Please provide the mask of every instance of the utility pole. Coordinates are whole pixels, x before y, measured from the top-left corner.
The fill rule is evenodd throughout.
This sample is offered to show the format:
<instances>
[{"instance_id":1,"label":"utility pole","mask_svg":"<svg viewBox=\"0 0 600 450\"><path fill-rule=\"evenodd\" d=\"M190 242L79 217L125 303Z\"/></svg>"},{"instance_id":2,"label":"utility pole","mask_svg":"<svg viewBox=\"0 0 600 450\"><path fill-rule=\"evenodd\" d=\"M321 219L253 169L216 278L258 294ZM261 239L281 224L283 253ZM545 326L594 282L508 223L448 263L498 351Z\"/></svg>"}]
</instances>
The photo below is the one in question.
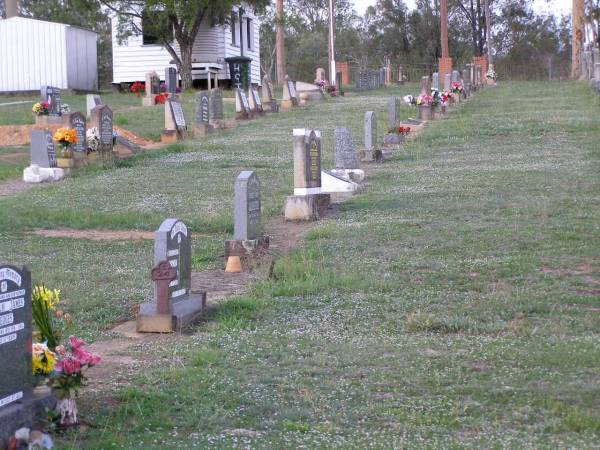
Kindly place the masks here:
<instances>
[{"instance_id":1,"label":"utility pole","mask_svg":"<svg viewBox=\"0 0 600 450\"><path fill-rule=\"evenodd\" d=\"M584 13L584 0L573 0L572 9L572 60L571 77L577 79L580 75L581 57L583 41Z\"/></svg>"},{"instance_id":2,"label":"utility pole","mask_svg":"<svg viewBox=\"0 0 600 450\"><path fill-rule=\"evenodd\" d=\"M283 5L283 0L276 0L276 51L277 79L277 83L282 84L285 82L286 73L285 60L284 24Z\"/></svg>"},{"instance_id":3,"label":"utility pole","mask_svg":"<svg viewBox=\"0 0 600 450\"><path fill-rule=\"evenodd\" d=\"M329 58L329 79L330 85L334 86L337 82L336 77L335 48L335 25L334 4L334 0L329 0L329 50L328 54Z\"/></svg>"}]
</instances>

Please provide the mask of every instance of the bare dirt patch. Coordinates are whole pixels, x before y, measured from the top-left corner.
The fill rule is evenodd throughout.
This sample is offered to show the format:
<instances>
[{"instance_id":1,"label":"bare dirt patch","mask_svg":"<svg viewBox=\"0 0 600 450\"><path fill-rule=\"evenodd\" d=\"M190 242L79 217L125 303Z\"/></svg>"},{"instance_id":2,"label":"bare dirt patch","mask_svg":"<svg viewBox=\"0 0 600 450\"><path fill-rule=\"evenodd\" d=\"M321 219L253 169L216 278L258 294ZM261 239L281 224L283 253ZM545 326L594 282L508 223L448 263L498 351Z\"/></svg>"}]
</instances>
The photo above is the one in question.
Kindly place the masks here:
<instances>
[{"instance_id":1,"label":"bare dirt patch","mask_svg":"<svg viewBox=\"0 0 600 450\"><path fill-rule=\"evenodd\" d=\"M66 228L62 228L60 229L39 229L32 232L32 234L46 237L63 238L86 239L96 241L130 240L154 239L154 232L137 230L129 230L125 231L121 230L99 230L89 229L81 230Z\"/></svg>"},{"instance_id":2,"label":"bare dirt patch","mask_svg":"<svg viewBox=\"0 0 600 450\"><path fill-rule=\"evenodd\" d=\"M27 190L32 188L34 185L30 183L27 183L22 180L17 179L15 180L11 180L1 183L0 184L0 197L13 195Z\"/></svg>"},{"instance_id":3,"label":"bare dirt patch","mask_svg":"<svg viewBox=\"0 0 600 450\"><path fill-rule=\"evenodd\" d=\"M32 130L39 129L49 129L54 131L61 127L58 125L51 125L45 126L30 124L28 125L4 125L0 126L0 146L21 146L30 144L30 135Z\"/></svg>"}]
</instances>

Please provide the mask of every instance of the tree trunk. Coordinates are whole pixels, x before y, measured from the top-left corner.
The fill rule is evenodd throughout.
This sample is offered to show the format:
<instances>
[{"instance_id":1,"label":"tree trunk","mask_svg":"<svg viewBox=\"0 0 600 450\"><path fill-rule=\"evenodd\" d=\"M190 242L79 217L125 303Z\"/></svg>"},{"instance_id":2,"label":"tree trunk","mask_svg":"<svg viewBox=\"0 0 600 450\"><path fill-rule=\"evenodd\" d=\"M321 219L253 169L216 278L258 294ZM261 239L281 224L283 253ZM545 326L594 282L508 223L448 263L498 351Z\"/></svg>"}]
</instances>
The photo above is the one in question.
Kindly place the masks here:
<instances>
[{"instance_id":1,"label":"tree trunk","mask_svg":"<svg viewBox=\"0 0 600 450\"><path fill-rule=\"evenodd\" d=\"M286 74L285 59L284 27L283 20L284 20L283 13L283 0L277 0L276 3L276 54L277 76L277 83L284 84Z\"/></svg>"},{"instance_id":2,"label":"tree trunk","mask_svg":"<svg viewBox=\"0 0 600 450\"><path fill-rule=\"evenodd\" d=\"M181 61L179 65L179 69L181 80L181 87L182 91L188 89L192 88L192 62L193 40L191 44L182 45L180 44Z\"/></svg>"},{"instance_id":3,"label":"tree trunk","mask_svg":"<svg viewBox=\"0 0 600 450\"><path fill-rule=\"evenodd\" d=\"M582 52L583 36L584 8L584 0L573 0L572 9L572 59L571 78L579 78L580 74L581 54Z\"/></svg>"},{"instance_id":4,"label":"tree trunk","mask_svg":"<svg viewBox=\"0 0 600 450\"><path fill-rule=\"evenodd\" d=\"M474 56L478 56L477 32L476 12L475 11L473 0L470 0L470 13L471 30L472 38L473 54Z\"/></svg>"}]
</instances>

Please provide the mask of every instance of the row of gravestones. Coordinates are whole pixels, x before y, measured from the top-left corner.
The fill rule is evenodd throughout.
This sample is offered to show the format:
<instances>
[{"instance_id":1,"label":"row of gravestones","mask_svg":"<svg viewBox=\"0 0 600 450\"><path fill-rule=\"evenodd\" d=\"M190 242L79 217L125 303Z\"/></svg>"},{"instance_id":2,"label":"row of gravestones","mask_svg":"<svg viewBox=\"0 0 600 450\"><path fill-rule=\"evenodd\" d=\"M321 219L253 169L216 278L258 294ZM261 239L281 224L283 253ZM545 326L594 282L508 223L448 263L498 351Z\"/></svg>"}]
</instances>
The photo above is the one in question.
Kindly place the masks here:
<instances>
[{"instance_id":1,"label":"row of gravestones","mask_svg":"<svg viewBox=\"0 0 600 450\"><path fill-rule=\"evenodd\" d=\"M385 68L377 70L360 70L357 75L356 82L356 88L359 90L370 90L379 88L385 86L386 76Z\"/></svg>"}]
</instances>

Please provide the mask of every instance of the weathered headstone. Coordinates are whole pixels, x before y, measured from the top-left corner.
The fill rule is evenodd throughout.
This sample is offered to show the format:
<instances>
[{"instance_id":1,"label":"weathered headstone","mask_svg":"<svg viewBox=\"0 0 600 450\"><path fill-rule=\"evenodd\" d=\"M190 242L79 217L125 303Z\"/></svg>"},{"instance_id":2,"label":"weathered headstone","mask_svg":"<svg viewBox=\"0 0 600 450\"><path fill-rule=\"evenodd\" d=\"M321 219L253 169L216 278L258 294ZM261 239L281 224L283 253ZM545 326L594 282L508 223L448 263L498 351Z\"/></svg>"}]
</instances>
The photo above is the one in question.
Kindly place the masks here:
<instances>
[{"instance_id":1,"label":"weathered headstone","mask_svg":"<svg viewBox=\"0 0 600 450\"><path fill-rule=\"evenodd\" d=\"M326 80L326 72L324 68L317 68L316 70L316 74L315 81L322 81Z\"/></svg>"},{"instance_id":2,"label":"weathered headstone","mask_svg":"<svg viewBox=\"0 0 600 450\"><path fill-rule=\"evenodd\" d=\"M169 93L169 96L172 97L176 94L177 86L177 70L172 67L167 67L165 70L165 84L166 92Z\"/></svg>"},{"instance_id":3,"label":"weathered headstone","mask_svg":"<svg viewBox=\"0 0 600 450\"><path fill-rule=\"evenodd\" d=\"M282 106L284 109L288 109L293 106L298 106L298 99L297 94L293 80L292 81L287 75L284 83L283 90Z\"/></svg>"},{"instance_id":4,"label":"weathered headstone","mask_svg":"<svg viewBox=\"0 0 600 450\"><path fill-rule=\"evenodd\" d=\"M72 150L77 154L83 155L87 152L86 137L86 118L79 112L73 112L68 114L68 126L75 130L77 139L76 143L72 145Z\"/></svg>"},{"instance_id":5,"label":"weathered headstone","mask_svg":"<svg viewBox=\"0 0 600 450\"><path fill-rule=\"evenodd\" d=\"M262 103L268 107L270 112L278 112L279 108L279 104L273 95L273 86L269 76L265 75L263 78L263 83L261 89Z\"/></svg>"},{"instance_id":6,"label":"weathered headstone","mask_svg":"<svg viewBox=\"0 0 600 450\"><path fill-rule=\"evenodd\" d=\"M46 130L31 130L31 164L44 168L53 168L57 166L55 149L51 131Z\"/></svg>"},{"instance_id":7,"label":"weathered headstone","mask_svg":"<svg viewBox=\"0 0 600 450\"><path fill-rule=\"evenodd\" d=\"M390 130L396 127L397 121L397 111L399 100L397 97L390 97L388 100L388 127Z\"/></svg>"},{"instance_id":8,"label":"weathered headstone","mask_svg":"<svg viewBox=\"0 0 600 450\"><path fill-rule=\"evenodd\" d=\"M44 411L44 407L51 407L51 396L47 394L42 396L32 395L33 382L31 369L32 353L32 321L31 278L29 270L25 267L19 268L8 265L0 265L0 358L2 362L0 366L0 446L4 447L5 442L19 428L32 426Z\"/></svg>"},{"instance_id":9,"label":"weathered headstone","mask_svg":"<svg viewBox=\"0 0 600 450\"><path fill-rule=\"evenodd\" d=\"M161 135L161 141L166 143L175 141L178 139L184 139L187 135L187 126L181 103L174 98L167 98L165 105L165 127Z\"/></svg>"},{"instance_id":10,"label":"weathered headstone","mask_svg":"<svg viewBox=\"0 0 600 450\"><path fill-rule=\"evenodd\" d=\"M431 86L432 89L439 90L439 74L438 72L434 72L432 75L432 79Z\"/></svg>"},{"instance_id":11,"label":"weathered headstone","mask_svg":"<svg viewBox=\"0 0 600 450\"><path fill-rule=\"evenodd\" d=\"M91 94L87 94L86 97L86 113L87 117L91 117L91 111L94 107L102 105L102 103L101 99L99 95Z\"/></svg>"},{"instance_id":12,"label":"weathered headstone","mask_svg":"<svg viewBox=\"0 0 600 450\"><path fill-rule=\"evenodd\" d=\"M249 93L248 97L250 110L255 113L260 114L264 114L264 109L257 89L253 87L249 87Z\"/></svg>"},{"instance_id":13,"label":"weathered headstone","mask_svg":"<svg viewBox=\"0 0 600 450\"><path fill-rule=\"evenodd\" d=\"M420 93L429 95L431 90L430 84L430 80L429 76L423 76L421 79L421 89Z\"/></svg>"},{"instance_id":14,"label":"weathered headstone","mask_svg":"<svg viewBox=\"0 0 600 450\"><path fill-rule=\"evenodd\" d=\"M216 121L223 120L223 93L221 89L214 89L211 93L211 98L210 102L211 110L211 120Z\"/></svg>"},{"instance_id":15,"label":"weathered headstone","mask_svg":"<svg viewBox=\"0 0 600 450\"><path fill-rule=\"evenodd\" d=\"M377 146L377 121L375 113L372 111L366 111L364 119L364 140L365 150L369 151L376 150Z\"/></svg>"},{"instance_id":16,"label":"weathered headstone","mask_svg":"<svg viewBox=\"0 0 600 450\"><path fill-rule=\"evenodd\" d=\"M191 234L185 224L180 219L166 219L155 233L154 258L154 266L151 276L154 282L154 302L141 304L136 329L141 332L166 332L177 331L188 325L201 313L205 303L205 293L191 294ZM168 285L165 299L165 287L163 283L167 278L172 278ZM169 268L164 263L165 261L176 271L175 278Z\"/></svg>"},{"instance_id":17,"label":"weathered headstone","mask_svg":"<svg viewBox=\"0 0 600 450\"><path fill-rule=\"evenodd\" d=\"M453 70L451 74L451 81L454 82L458 82L460 77L458 70Z\"/></svg>"},{"instance_id":18,"label":"weathered headstone","mask_svg":"<svg viewBox=\"0 0 600 450\"><path fill-rule=\"evenodd\" d=\"M211 119L210 114L210 97L208 91L201 91L196 94L196 112L194 124L194 136L204 136L212 131Z\"/></svg>"},{"instance_id":19,"label":"weathered headstone","mask_svg":"<svg viewBox=\"0 0 600 450\"><path fill-rule=\"evenodd\" d=\"M100 151L111 152L113 145L113 114L111 109L106 105L101 105L92 109L91 116L91 126L96 128L98 130L100 141Z\"/></svg>"},{"instance_id":20,"label":"weathered headstone","mask_svg":"<svg viewBox=\"0 0 600 450\"><path fill-rule=\"evenodd\" d=\"M294 196L287 197L284 210L286 220L315 220L322 216L330 203L330 195L321 193L321 131L304 129L293 129L294 183Z\"/></svg>"},{"instance_id":21,"label":"weathered headstone","mask_svg":"<svg viewBox=\"0 0 600 450\"><path fill-rule=\"evenodd\" d=\"M61 115L61 104L60 89L52 86L42 86L41 91L41 100L48 102L50 106L49 111L49 115Z\"/></svg>"},{"instance_id":22,"label":"weathered headstone","mask_svg":"<svg viewBox=\"0 0 600 450\"><path fill-rule=\"evenodd\" d=\"M252 171L243 171L238 176L235 183L234 212L234 239L239 240L249 240L254 239L260 235L261 231L261 202L260 181L257 175Z\"/></svg>"},{"instance_id":23,"label":"weathered headstone","mask_svg":"<svg viewBox=\"0 0 600 450\"><path fill-rule=\"evenodd\" d=\"M148 72L145 76L145 96L143 100L143 106L151 106L156 104L156 97L160 92L160 78L156 72Z\"/></svg>"},{"instance_id":24,"label":"weathered headstone","mask_svg":"<svg viewBox=\"0 0 600 450\"><path fill-rule=\"evenodd\" d=\"M450 92L451 86L451 75L450 73L446 73L444 79L444 91L449 92Z\"/></svg>"},{"instance_id":25,"label":"weathered headstone","mask_svg":"<svg viewBox=\"0 0 600 450\"><path fill-rule=\"evenodd\" d=\"M245 92L240 88L236 88L236 119L241 120L246 120L252 118L252 114Z\"/></svg>"},{"instance_id":26,"label":"weathered headstone","mask_svg":"<svg viewBox=\"0 0 600 450\"><path fill-rule=\"evenodd\" d=\"M359 160L355 151L350 131L346 128L334 128L335 167L337 169L359 169Z\"/></svg>"}]
</instances>

